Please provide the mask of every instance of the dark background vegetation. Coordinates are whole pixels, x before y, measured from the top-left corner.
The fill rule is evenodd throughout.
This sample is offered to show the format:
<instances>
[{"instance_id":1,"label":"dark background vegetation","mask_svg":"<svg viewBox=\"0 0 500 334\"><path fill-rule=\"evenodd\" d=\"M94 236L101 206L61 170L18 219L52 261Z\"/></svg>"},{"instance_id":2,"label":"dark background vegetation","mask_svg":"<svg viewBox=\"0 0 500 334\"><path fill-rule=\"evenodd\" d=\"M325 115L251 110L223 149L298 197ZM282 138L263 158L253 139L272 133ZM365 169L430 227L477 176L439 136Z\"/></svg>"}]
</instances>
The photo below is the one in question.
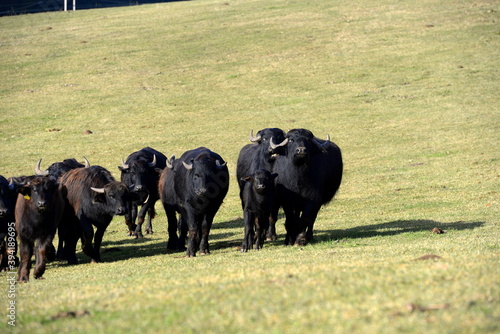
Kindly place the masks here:
<instances>
[{"instance_id":1,"label":"dark background vegetation","mask_svg":"<svg viewBox=\"0 0 500 334\"><path fill-rule=\"evenodd\" d=\"M0 16L15 15L43 12L56 11L60 11L64 10L64 0L0 0ZM156 3L161 3L178 1L180 0L76 0L76 10L108 7L129 6ZM72 10L73 0L66 0L68 3L68 10Z\"/></svg>"}]
</instances>

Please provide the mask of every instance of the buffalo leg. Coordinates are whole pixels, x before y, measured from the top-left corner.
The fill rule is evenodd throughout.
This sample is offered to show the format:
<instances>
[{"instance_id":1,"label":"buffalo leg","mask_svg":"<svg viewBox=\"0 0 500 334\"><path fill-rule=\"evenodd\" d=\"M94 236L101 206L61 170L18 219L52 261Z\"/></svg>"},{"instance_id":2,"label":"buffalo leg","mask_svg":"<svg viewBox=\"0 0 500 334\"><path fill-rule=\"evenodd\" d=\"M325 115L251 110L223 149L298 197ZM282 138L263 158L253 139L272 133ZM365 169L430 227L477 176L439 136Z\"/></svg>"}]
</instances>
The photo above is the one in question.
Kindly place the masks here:
<instances>
[{"instance_id":1,"label":"buffalo leg","mask_svg":"<svg viewBox=\"0 0 500 334\"><path fill-rule=\"evenodd\" d=\"M298 213L293 209L287 207L286 209L284 206L285 216L285 226L286 232L285 245L294 245L298 233L297 230L297 225L299 224Z\"/></svg>"},{"instance_id":2,"label":"buffalo leg","mask_svg":"<svg viewBox=\"0 0 500 334\"><path fill-rule=\"evenodd\" d=\"M135 223L136 218L137 214L137 206L134 202L129 202L128 205L128 211L129 212L124 215L125 221L126 226L127 224L128 230L128 235L130 236L134 236L137 227Z\"/></svg>"},{"instance_id":3,"label":"buffalo leg","mask_svg":"<svg viewBox=\"0 0 500 334\"><path fill-rule=\"evenodd\" d=\"M100 261L96 258L96 254L93 245L94 232L93 229L91 222L86 219L81 218L80 223L81 221L82 229L82 236L81 240L82 244L82 250L85 254L91 258L91 262L98 262Z\"/></svg>"},{"instance_id":4,"label":"buffalo leg","mask_svg":"<svg viewBox=\"0 0 500 334\"><path fill-rule=\"evenodd\" d=\"M179 239L177 233L177 224L178 224L177 220L176 211L172 208L166 205L164 205L168 223L168 233L169 237L167 245L167 249L174 250L178 249L178 243Z\"/></svg>"},{"instance_id":5,"label":"buffalo leg","mask_svg":"<svg viewBox=\"0 0 500 334\"><path fill-rule=\"evenodd\" d=\"M183 215L183 219L186 219L187 224L188 228L188 238L187 257L195 257L199 247L200 243L200 234L199 221L199 217L195 217L195 216L191 214L186 216Z\"/></svg>"},{"instance_id":6,"label":"buffalo leg","mask_svg":"<svg viewBox=\"0 0 500 334\"><path fill-rule=\"evenodd\" d=\"M152 220L155 218L156 214L154 207L150 207L148 210L148 219L147 221L145 230L147 234L151 234L153 233L152 224Z\"/></svg>"},{"instance_id":7,"label":"buffalo leg","mask_svg":"<svg viewBox=\"0 0 500 334\"><path fill-rule=\"evenodd\" d=\"M201 227L201 233L200 250L200 254L208 254L210 253L209 248L209 244L208 240L211 227L213 220L214 216L208 216L207 214L203 220Z\"/></svg>"},{"instance_id":8,"label":"buffalo leg","mask_svg":"<svg viewBox=\"0 0 500 334\"><path fill-rule=\"evenodd\" d=\"M183 216L184 215L180 215L180 216L177 227L179 232L178 246L176 247L180 250L186 250L186 242L188 231L188 226L186 221Z\"/></svg>"},{"instance_id":9,"label":"buffalo leg","mask_svg":"<svg viewBox=\"0 0 500 334\"><path fill-rule=\"evenodd\" d=\"M35 267L33 275L34 275L35 279L41 279L46 269L46 263L48 254L52 245L51 238L46 238L44 239L39 239L36 244L35 251Z\"/></svg>"},{"instance_id":10,"label":"buffalo leg","mask_svg":"<svg viewBox=\"0 0 500 334\"><path fill-rule=\"evenodd\" d=\"M107 226L102 227L101 225L100 227L98 227L95 233L94 240L94 256L96 260L95 262L101 262L100 251L101 246L103 237L104 234Z\"/></svg>"},{"instance_id":11,"label":"buffalo leg","mask_svg":"<svg viewBox=\"0 0 500 334\"><path fill-rule=\"evenodd\" d=\"M299 223L299 229L295 240L295 244L301 246L305 245L312 240L313 234L313 228L316 218L321 206L319 203L311 203L306 206L300 218Z\"/></svg>"},{"instance_id":12,"label":"buffalo leg","mask_svg":"<svg viewBox=\"0 0 500 334\"><path fill-rule=\"evenodd\" d=\"M20 254L21 262L18 271L18 282L28 282L29 278L29 274L31 267L31 260L33 253L34 244L32 241L22 238L20 240Z\"/></svg>"},{"instance_id":13,"label":"buffalo leg","mask_svg":"<svg viewBox=\"0 0 500 334\"><path fill-rule=\"evenodd\" d=\"M254 235L253 216L249 211L245 210L244 214L245 228L244 233L244 237L241 249L242 252L246 252L251 249L252 249L253 245Z\"/></svg>"}]
</instances>

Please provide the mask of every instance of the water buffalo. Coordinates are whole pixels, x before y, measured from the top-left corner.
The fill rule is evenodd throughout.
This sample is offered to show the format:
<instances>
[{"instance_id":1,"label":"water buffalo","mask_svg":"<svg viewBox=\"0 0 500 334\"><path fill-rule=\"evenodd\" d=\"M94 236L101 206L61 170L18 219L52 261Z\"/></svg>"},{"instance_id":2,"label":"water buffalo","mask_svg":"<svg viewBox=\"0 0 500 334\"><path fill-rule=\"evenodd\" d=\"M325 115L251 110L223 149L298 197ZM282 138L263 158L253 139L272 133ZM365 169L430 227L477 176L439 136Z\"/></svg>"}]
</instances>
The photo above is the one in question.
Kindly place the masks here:
<instances>
[{"instance_id":1,"label":"water buffalo","mask_svg":"<svg viewBox=\"0 0 500 334\"><path fill-rule=\"evenodd\" d=\"M84 156L84 163L79 163L75 158L66 159L61 162L56 162L52 164L45 170L41 170L41 165L42 159L39 159L34 169L36 175L41 176L47 176L52 179L56 181L65 173L71 170L78 168L87 168L91 166L89 162ZM61 233L61 230L58 230L58 240L57 259L64 259L64 253L63 249L64 245L64 237ZM52 253L56 251L52 249L49 253L50 253L49 258L53 257Z\"/></svg>"},{"instance_id":2,"label":"water buffalo","mask_svg":"<svg viewBox=\"0 0 500 334\"><path fill-rule=\"evenodd\" d=\"M153 233L152 228L152 220L155 215L155 204L159 198L158 189L159 174L166 166L166 162L167 158L161 153L149 147L147 147L129 155L122 165L118 167L121 172L121 181L128 186L130 190L136 193L139 197L139 201L130 203L129 213L125 215L125 222L129 229L129 235L133 235L137 238L142 236L142 226L147 212L148 220L146 226L146 233ZM138 205L143 206L138 213ZM135 224L136 218L139 223Z\"/></svg>"},{"instance_id":3,"label":"water buffalo","mask_svg":"<svg viewBox=\"0 0 500 334\"><path fill-rule=\"evenodd\" d=\"M257 249L261 249L264 242L266 232L269 226L269 218L273 209L274 193L274 180L278 174L272 174L268 170L262 169L258 169L252 174L242 178L245 183L242 193L242 202L244 214L245 226L244 239L242 245L241 251L246 252L253 247L254 242Z\"/></svg>"},{"instance_id":4,"label":"water buffalo","mask_svg":"<svg viewBox=\"0 0 500 334\"><path fill-rule=\"evenodd\" d=\"M18 193L9 186L9 181L4 177L0 175L0 271L6 271L9 267L9 254L14 260L17 249L17 242L15 230L13 227L15 220L14 211ZM12 244L8 247L9 239Z\"/></svg>"},{"instance_id":5,"label":"water buffalo","mask_svg":"<svg viewBox=\"0 0 500 334\"><path fill-rule=\"evenodd\" d=\"M198 250L202 253L209 253L208 237L214 217L227 193L229 185L229 175L227 166L221 156L203 147L185 152L179 159L172 159L162 173L159 184L160 198L165 209L168 221L169 239L167 247L171 249L183 249L187 232L189 232L189 238L187 250L187 257L195 256ZM178 224L176 213L180 213L180 223ZM181 236L176 235L179 226Z\"/></svg>"},{"instance_id":6,"label":"water buffalo","mask_svg":"<svg viewBox=\"0 0 500 334\"><path fill-rule=\"evenodd\" d=\"M52 241L63 212L64 202L59 191L57 182L49 177L43 176L32 176L24 179L21 184L16 185L19 193L16 204L15 212L16 228L19 240L20 258L21 261L18 272L18 281L25 282L29 281L29 276L31 265L31 259L34 253L36 262L33 275L37 279L41 278L45 271L48 253L53 251Z\"/></svg>"},{"instance_id":7,"label":"water buffalo","mask_svg":"<svg viewBox=\"0 0 500 334\"><path fill-rule=\"evenodd\" d=\"M243 199L243 190L246 182L241 179L244 177L250 175L259 169L265 169L272 172L275 160L277 156L284 153L286 143L285 132L278 128L266 128L257 132L255 137L251 131L250 136L251 144L245 145L240 151L237 163L237 178L240 190L240 199ZM277 239L275 226L279 205L276 197L273 201L274 205L269 218L269 227L267 233L267 238L273 241ZM276 143L272 145L271 142Z\"/></svg>"},{"instance_id":8,"label":"water buffalo","mask_svg":"<svg viewBox=\"0 0 500 334\"><path fill-rule=\"evenodd\" d=\"M313 226L321 206L330 202L340 186L343 172L343 166L341 152L338 146L329 140L321 140L315 137L311 131L304 129L292 129L286 135L286 153L276 159L273 171L279 174L275 182L280 203L284 210L286 218L285 224L286 234L285 244L289 245L293 244L304 245L313 239Z\"/></svg>"},{"instance_id":9,"label":"water buffalo","mask_svg":"<svg viewBox=\"0 0 500 334\"><path fill-rule=\"evenodd\" d=\"M65 242L65 255L69 263L73 264L77 263L75 251L77 241L81 237L83 252L91 258L91 262L101 262L100 249L103 236L114 215L124 215L128 212L127 203L131 200L137 200L136 196L128 190L127 186L121 182L116 181L108 170L100 166L91 166L87 168L74 169L62 175L60 179L60 189L66 201L66 206L62 226ZM93 226L96 228L95 236Z\"/></svg>"},{"instance_id":10,"label":"water buffalo","mask_svg":"<svg viewBox=\"0 0 500 334\"><path fill-rule=\"evenodd\" d=\"M89 167L90 165L89 161L84 157L84 164L80 163L74 158L66 159L61 162L56 162L52 164L45 170L41 170L41 163L42 159L39 159L35 167L35 174L39 176L48 176L54 180L58 180L60 176L70 170L78 168Z\"/></svg>"}]
</instances>

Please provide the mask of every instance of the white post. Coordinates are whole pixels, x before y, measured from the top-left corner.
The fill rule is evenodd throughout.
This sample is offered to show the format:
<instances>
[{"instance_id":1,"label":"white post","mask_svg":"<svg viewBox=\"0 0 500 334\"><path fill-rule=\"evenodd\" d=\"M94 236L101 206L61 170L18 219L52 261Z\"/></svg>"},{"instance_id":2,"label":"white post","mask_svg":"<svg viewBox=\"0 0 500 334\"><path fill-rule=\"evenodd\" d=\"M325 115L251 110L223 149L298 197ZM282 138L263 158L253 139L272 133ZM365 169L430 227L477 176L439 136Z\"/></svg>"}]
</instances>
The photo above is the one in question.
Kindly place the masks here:
<instances>
[{"instance_id":1,"label":"white post","mask_svg":"<svg viewBox=\"0 0 500 334\"><path fill-rule=\"evenodd\" d=\"M73 0L73 11L77 10L76 9L76 0Z\"/></svg>"},{"instance_id":2,"label":"white post","mask_svg":"<svg viewBox=\"0 0 500 334\"><path fill-rule=\"evenodd\" d=\"M64 11L67 11L67 1L69 0L63 0L64 2Z\"/></svg>"}]
</instances>

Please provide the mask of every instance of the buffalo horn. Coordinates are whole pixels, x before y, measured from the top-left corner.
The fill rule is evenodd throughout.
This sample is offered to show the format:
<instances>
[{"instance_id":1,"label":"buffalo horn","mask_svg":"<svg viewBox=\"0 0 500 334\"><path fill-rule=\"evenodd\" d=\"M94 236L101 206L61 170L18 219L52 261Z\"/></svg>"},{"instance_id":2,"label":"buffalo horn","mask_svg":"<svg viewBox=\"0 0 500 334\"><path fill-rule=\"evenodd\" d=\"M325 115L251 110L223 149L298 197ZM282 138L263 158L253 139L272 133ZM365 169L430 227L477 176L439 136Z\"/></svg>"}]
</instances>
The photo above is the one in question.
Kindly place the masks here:
<instances>
[{"instance_id":1,"label":"buffalo horn","mask_svg":"<svg viewBox=\"0 0 500 334\"><path fill-rule=\"evenodd\" d=\"M86 157L83 157L85 165L85 166L83 167L88 168L90 167L90 163Z\"/></svg>"},{"instance_id":2,"label":"buffalo horn","mask_svg":"<svg viewBox=\"0 0 500 334\"><path fill-rule=\"evenodd\" d=\"M227 164L227 162L225 162L221 164L219 160L216 160L216 164L217 168L221 168L226 166Z\"/></svg>"},{"instance_id":3,"label":"buffalo horn","mask_svg":"<svg viewBox=\"0 0 500 334\"><path fill-rule=\"evenodd\" d=\"M191 170L193 168L193 164L192 163L190 164L187 163L183 161L184 162L182 162L184 166L187 170Z\"/></svg>"},{"instance_id":4,"label":"buffalo horn","mask_svg":"<svg viewBox=\"0 0 500 334\"><path fill-rule=\"evenodd\" d=\"M323 143L319 142L317 139L313 138L313 142L321 149L324 150L327 146L330 140L330 136L328 134L327 136L327 140Z\"/></svg>"},{"instance_id":5,"label":"buffalo horn","mask_svg":"<svg viewBox=\"0 0 500 334\"><path fill-rule=\"evenodd\" d=\"M146 204L148 202L150 195L149 197L149 192L148 195L146 199L143 203L144 204Z\"/></svg>"},{"instance_id":6,"label":"buffalo horn","mask_svg":"<svg viewBox=\"0 0 500 334\"><path fill-rule=\"evenodd\" d=\"M261 136L259 135L255 137L253 135L253 130L251 130L249 138L251 142L257 142L261 140Z\"/></svg>"},{"instance_id":7,"label":"buffalo horn","mask_svg":"<svg viewBox=\"0 0 500 334\"><path fill-rule=\"evenodd\" d=\"M271 149L275 149L279 147L285 146L288 142L288 138L285 138L284 141L278 144L275 144L274 141L273 137L271 137L270 144Z\"/></svg>"},{"instance_id":8,"label":"buffalo horn","mask_svg":"<svg viewBox=\"0 0 500 334\"><path fill-rule=\"evenodd\" d=\"M36 175L41 176L47 176L49 173L49 171L47 170L42 171L40 168L40 166L42 159L39 159L39 160L36 165L34 170Z\"/></svg>"},{"instance_id":9,"label":"buffalo horn","mask_svg":"<svg viewBox=\"0 0 500 334\"><path fill-rule=\"evenodd\" d=\"M154 153L152 162L147 165L150 167L155 167L156 163L156 156Z\"/></svg>"},{"instance_id":10,"label":"buffalo horn","mask_svg":"<svg viewBox=\"0 0 500 334\"><path fill-rule=\"evenodd\" d=\"M122 166L124 169L128 169L129 167L129 165L125 163L125 162L122 157Z\"/></svg>"},{"instance_id":11,"label":"buffalo horn","mask_svg":"<svg viewBox=\"0 0 500 334\"><path fill-rule=\"evenodd\" d=\"M92 190L98 193L102 193L101 194L105 193L104 188L97 188L91 187L91 191Z\"/></svg>"},{"instance_id":12,"label":"buffalo horn","mask_svg":"<svg viewBox=\"0 0 500 334\"><path fill-rule=\"evenodd\" d=\"M168 169L173 169L173 163L175 159L175 155L172 155L169 161L169 159L166 160L166 165Z\"/></svg>"}]
</instances>

